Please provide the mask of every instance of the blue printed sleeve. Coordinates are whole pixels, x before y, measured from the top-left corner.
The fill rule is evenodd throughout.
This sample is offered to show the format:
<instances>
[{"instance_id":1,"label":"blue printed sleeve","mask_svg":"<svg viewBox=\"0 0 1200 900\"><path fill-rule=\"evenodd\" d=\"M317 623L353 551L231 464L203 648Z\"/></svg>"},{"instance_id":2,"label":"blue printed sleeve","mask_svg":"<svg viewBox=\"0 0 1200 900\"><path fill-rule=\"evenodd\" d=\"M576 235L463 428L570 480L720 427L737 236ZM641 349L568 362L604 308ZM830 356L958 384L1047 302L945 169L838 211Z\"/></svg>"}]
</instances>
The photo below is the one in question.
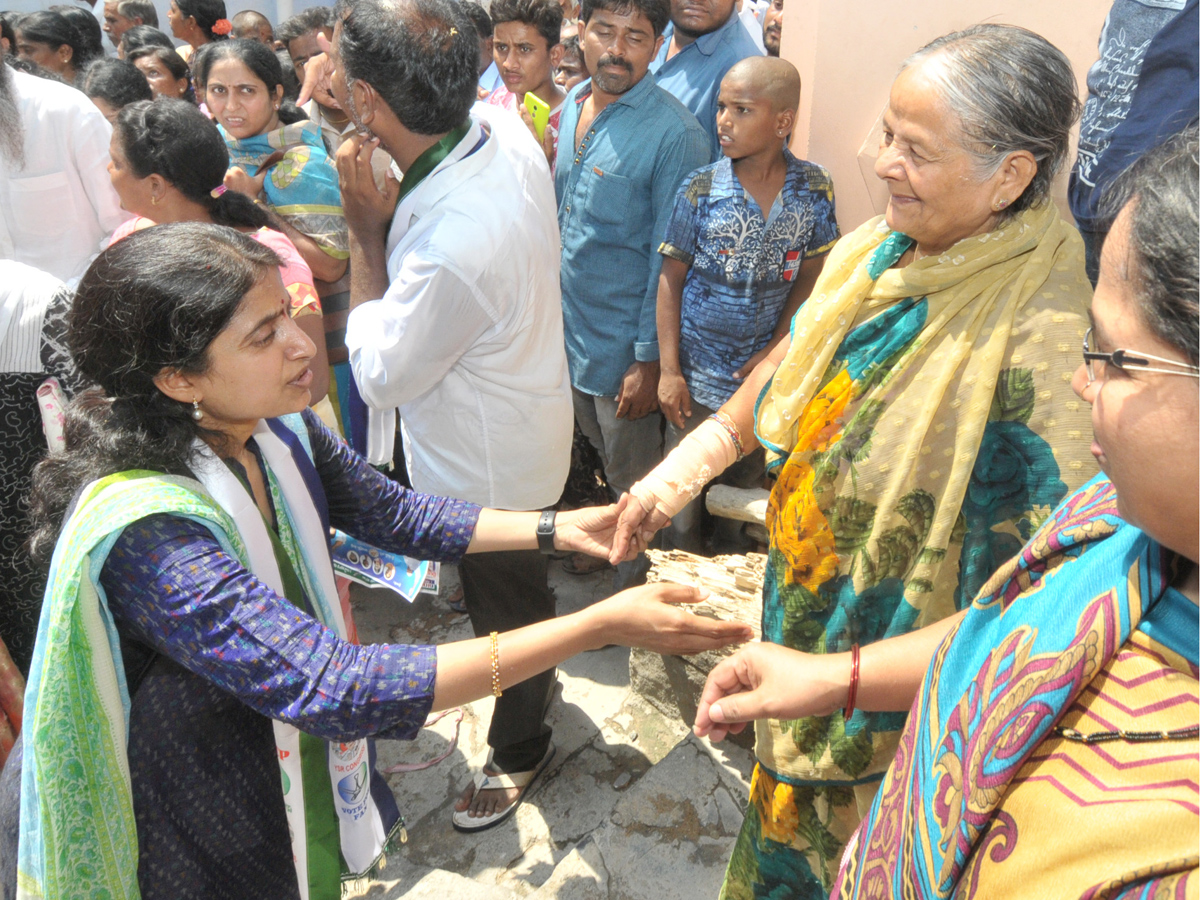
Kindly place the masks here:
<instances>
[{"instance_id":1,"label":"blue printed sleeve","mask_svg":"<svg viewBox=\"0 0 1200 900\"><path fill-rule=\"evenodd\" d=\"M397 739L412 739L431 710L436 676L436 647L426 646L351 644L283 598L226 553L205 526L181 517L159 514L144 518L124 529L105 562L100 580L119 629L229 693L262 714L328 740L351 740L367 736Z\"/></svg>"},{"instance_id":2,"label":"blue printed sleeve","mask_svg":"<svg viewBox=\"0 0 1200 900\"><path fill-rule=\"evenodd\" d=\"M477 523L480 507L466 501L423 494L404 487L376 470L324 425L311 410L306 409L303 415L311 440L315 465L326 494L332 525L355 538L382 549L429 561L457 562L465 553Z\"/></svg>"},{"instance_id":3,"label":"blue printed sleeve","mask_svg":"<svg viewBox=\"0 0 1200 900\"><path fill-rule=\"evenodd\" d=\"M807 164L806 176L814 222L804 254L805 259L816 258L828 252L840 237L840 231L836 218L833 182L827 170L814 164Z\"/></svg>"},{"instance_id":4,"label":"blue printed sleeve","mask_svg":"<svg viewBox=\"0 0 1200 900\"><path fill-rule=\"evenodd\" d=\"M680 186L676 194L672 211L667 223L663 240L658 249L659 254L678 260L689 266L693 264L697 250L699 230L699 201L701 194L707 194L707 184L711 182L711 167L705 167L690 174Z\"/></svg>"}]
</instances>

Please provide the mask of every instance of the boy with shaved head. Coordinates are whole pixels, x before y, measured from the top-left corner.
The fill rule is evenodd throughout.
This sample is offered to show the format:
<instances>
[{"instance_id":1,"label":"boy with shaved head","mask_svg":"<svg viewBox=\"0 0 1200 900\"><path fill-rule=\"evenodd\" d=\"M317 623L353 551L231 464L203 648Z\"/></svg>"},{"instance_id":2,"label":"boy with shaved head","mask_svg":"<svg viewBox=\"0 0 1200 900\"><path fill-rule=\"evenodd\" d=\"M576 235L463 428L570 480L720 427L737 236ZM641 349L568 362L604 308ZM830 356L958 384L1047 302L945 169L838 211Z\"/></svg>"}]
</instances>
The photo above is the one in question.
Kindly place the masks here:
<instances>
[{"instance_id":1,"label":"boy with shaved head","mask_svg":"<svg viewBox=\"0 0 1200 900\"><path fill-rule=\"evenodd\" d=\"M274 47L275 41L273 30L270 20L260 13L253 10L243 10L234 16L231 23L233 27L233 36L238 39L245 39L257 41L269 47Z\"/></svg>"},{"instance_id":2,"label":"boy with shaved head","mask_svg":"<svg viewBox=\"0 0 1200 900\"><path fill-rule=\"evenodd\" d=\"M719 87L716 127L723 158L690 174L681 185L659 254L664 256L657 299L657 321L661 371L657 397L667 421L667 451L727 401L750 371L788 334L792 318L809 293L839 232L834 213L833 186L826 169L793 156L786 146L800 102L800 74L790 63L774 57L751 57L733 65ZM704 552L701 524L702 502L699 498L674 517L666 541L690 552ZM764 462L761 448L727 470L719 481L747 488L761 484ZM738 549L735 534L716 534L714 542L722 552Z\"/></svg>"}]
</instances>

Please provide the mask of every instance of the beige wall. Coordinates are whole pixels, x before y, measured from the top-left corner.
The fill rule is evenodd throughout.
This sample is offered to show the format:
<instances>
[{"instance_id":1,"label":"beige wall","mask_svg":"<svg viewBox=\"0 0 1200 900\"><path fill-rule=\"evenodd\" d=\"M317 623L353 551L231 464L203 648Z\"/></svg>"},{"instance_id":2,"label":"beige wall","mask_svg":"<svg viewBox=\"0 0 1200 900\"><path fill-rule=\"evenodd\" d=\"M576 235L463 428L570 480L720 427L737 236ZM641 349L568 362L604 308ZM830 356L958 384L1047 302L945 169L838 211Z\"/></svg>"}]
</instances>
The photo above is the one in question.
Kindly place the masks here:
<instances>
[{"instance_id":1,"label":"beige wall","mask_svg":"<svg viewBox=\"0 0 1200 900\"><path fill-rule=\"evenodd\" d=\"M786 0L781 53L799 69L803 85L799 122L791 147L796 154L826 167L834 179L839 223L844 233L885 210L887 191L871 171L878 138L876 124L886 102L890 85L904 57L940 35L977 23L992 22L1019 25L1040 33L1066 53L1073 63L1078 78L1081 100L1086 96L1085 73L1097 57L1097 43L1110 0L850 0ZM1056 198L1065 213L1066 171L1056 182Z\"/></svg>"}]
</instances>

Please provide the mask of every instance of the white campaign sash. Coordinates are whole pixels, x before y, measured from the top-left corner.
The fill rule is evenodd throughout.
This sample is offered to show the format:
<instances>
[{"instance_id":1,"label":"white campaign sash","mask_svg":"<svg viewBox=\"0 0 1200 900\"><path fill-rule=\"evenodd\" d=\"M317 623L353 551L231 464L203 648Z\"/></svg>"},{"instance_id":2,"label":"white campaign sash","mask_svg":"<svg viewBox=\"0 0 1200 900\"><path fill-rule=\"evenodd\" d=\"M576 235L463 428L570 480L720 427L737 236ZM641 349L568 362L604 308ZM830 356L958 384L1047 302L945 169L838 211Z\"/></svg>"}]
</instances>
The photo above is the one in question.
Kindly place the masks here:
<instances>
[{"instance_id":1,"label":"white campaign sash","mask_svg":"<svg viewBox=\"0 0 1200 900\"><path fill-rule=\"evenodd\" d=\"M302 552L305 572L297 572L309 590L316 616L345 640L347 633L334 581L332 566L321 520L289 448L261 419L253 435L264 461L279 485L286 509L276 510L277 517L286 515ZM387 838L380 814L370 795L370 769L368 741L362 739L345 743L328 743L328 765L340 830L341 853L350 871L346 877L360 877L370 870L384 850ZM249 569L279 595L286 596L271 540L259 508L239 479L204 444L197 442L200 458L193 471L215 501L232 517L247 548ZM294 726L274 720L273 724L283 785L285 805L302 900L308 900L308 851L299 730Z\"/></svg>"}]
</instances>

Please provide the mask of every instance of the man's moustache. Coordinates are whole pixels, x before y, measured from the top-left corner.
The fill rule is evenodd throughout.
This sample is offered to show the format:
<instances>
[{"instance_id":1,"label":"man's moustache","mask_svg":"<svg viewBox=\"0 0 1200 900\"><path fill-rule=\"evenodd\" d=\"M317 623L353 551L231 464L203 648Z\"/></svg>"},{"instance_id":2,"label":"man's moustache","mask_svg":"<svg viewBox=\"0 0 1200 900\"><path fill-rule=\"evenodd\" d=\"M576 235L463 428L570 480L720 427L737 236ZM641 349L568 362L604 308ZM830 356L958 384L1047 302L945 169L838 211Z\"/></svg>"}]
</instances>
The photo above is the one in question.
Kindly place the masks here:
<instances>
[{"instance_id":1,"label":"man's moustache","mask_svg":"<svg viewBox=\"0 0 1200 900\"><path fill-rule=\"evenodd\" d=\"M610 65L618 66L632 73L632 65L623 59L609 56L605 56L600 59L597 65L598 68Z\"/></svg>"}]
</instances>

